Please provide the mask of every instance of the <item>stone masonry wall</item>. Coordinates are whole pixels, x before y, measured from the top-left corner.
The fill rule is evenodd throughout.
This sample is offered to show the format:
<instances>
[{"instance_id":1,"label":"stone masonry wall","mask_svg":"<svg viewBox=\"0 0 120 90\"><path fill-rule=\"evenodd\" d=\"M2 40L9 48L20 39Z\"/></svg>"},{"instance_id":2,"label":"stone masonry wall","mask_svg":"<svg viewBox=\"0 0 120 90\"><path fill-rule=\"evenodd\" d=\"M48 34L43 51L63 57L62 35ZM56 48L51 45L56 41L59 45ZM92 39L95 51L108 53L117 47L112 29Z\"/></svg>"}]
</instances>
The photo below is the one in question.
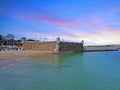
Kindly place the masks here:
<instances>
[{"instance_id":1,"label":"stone masonry wall","mask_svg":"<svg viewBox=\"0 0 120 90\"><path fill-rule=\"evenodd\" d=\"M83 44L79 43L69 42L60 42L59 45L59 52L66 52L73 51L71 52L83 51Z\"/></svg>"},{"instance_id":2,"label":"stone masonry wall","mask_svg":"<svg viewBox=\"0 0 120 90\"><path fill-rule=\"evenodd\" d=\"M83 51L83 44L81 43L67 42L60 42L52 41L54 42L50 41L52 42L26 42L23 44L23 48L26 50L35 50L46 51L50 51L65 52L72 52Z\"/></svg>"},{"instance_id":3,"label":"stone masonry wall","mask_svg":"<svg viewBox=\"0 0 120 90\"><path fill-rule=\"evenodd\" d=\"M34 50L47 51L55 51L56 47L56 42L25 42L23 46L24 49L27 50Z\"/></svg>"}]
</instances>

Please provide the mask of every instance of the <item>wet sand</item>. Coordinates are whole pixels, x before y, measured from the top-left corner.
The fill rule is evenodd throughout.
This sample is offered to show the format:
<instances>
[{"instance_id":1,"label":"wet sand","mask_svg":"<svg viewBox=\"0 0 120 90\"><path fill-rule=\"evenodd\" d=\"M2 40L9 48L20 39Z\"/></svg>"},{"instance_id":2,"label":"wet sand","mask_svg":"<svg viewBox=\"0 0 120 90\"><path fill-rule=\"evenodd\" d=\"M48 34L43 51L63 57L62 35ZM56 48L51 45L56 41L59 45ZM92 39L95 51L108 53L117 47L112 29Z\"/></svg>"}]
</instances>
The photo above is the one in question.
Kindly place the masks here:
<instances>
[{"instance_id":1,"label":"wet sand","mask_svg":"<svg viewBox=\"0 0 120 90\"><path fill-rule=\"evenodd\" d=\"M55 53L56 52L48 51L44 51L30 50L27 50L23 51L0 51L0 58L4 59L13 60L21 58L34 57L43 57L48 56Z\"/></svg>"}]
</instances>

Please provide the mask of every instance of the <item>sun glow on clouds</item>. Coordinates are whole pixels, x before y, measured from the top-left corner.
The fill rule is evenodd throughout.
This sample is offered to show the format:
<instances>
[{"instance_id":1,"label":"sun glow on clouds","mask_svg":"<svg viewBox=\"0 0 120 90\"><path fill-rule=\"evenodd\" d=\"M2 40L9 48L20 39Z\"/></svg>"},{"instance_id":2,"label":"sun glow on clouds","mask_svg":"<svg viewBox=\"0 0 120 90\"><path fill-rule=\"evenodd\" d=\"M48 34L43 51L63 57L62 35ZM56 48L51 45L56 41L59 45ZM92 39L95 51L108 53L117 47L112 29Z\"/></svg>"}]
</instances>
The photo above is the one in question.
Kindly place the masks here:
<instances>
[{"instance_id":1,"label":"sun glow on clouds","mask_svg":"<svg viewBox=\"0 0 120 90\"><path fill-rule=\"evenodd\" d=\"M59 36L64 39L74 41L78 41L85 40L85 41L90 43L88 44L93 44L94 41L94 44L116 44L118 43L119 45L120 41L119 39L120 37L120 29L118 28L117 30L115 29L110 28L109 25L113 24L113 22L105 22L103 19L99 18L88 19L83 21L81 20L82 21L78 20L80 21L73 19L68 19L56 17L52 18L51 17L29 16L27 17L23 15L17 17L20 19L32 21L43 23L48 23L46 24L54 25L54 28L53 32L57 32L57 30L67 31L69 33L67 34L62 33L64 34L59 33L61 34L51 34L51 35L47 33L45 34L41 32L42 33L36 32L25 32L21 34L24 35L29 38L35 38L40 39L41 36L46 37L53 38L57 38L55 37ZM86 29L84 30L80 29L82 28Z\"/></svg>"},{"instance_id":2,"label":"sun glow on clouds","mask_svg":"<svg viewBox=\"0 0 120 90\"><path fill-rule=\"evenodd\" d=\"M55 40L55 38L59 36L66 41L75 41L80 42L81 40L85 40L85 43L90 44L101 44L99 45L106 44L119 44L120 42L119 37L120 39L120 31L114 30L109 32L107 31L106 31L94 34L90 33L92 34L88 33L81 33L81 36L79 33L67 34L60 34L62 35L54 34L55 35L51 34L47 34L36 32L23 32L18 34L20 34L29 38L29 39L32 38L38 40L40 40L42 38L47 38L49 40ZM112 34L112 38L111 36Z\"/></svg>"},{"instance_id":3,"label":"sun glow on clouds","mask_svg":"<svg viewBox=\"0 0 120 90\"><path fill-rule=\"evenodd\" d=\"M84 12L80 11L79 11L80 13L77 12L72 14L68 17L66 16L64 17L63 13L59 12L56 13L57 8L52 10L50 9L50 13L47 13L49 10L45 11L41 9L40 10L41 11L34 12L34 8L30 7L30 10L27 12L25 12L25 9L23 13L21 9L20 8L20 12L12 10L12 12L8 11L9 12L4 12L0 11L0 15L7 16L7 18L10 18L15 19L22 22L26 22L26 23L23 24L30 26L31 25L34 25L31 27L27 27L23 29L22 26L16 28L15 34L25 36L28 38L39 39L42 37L53 39L59 36L60 37L64 39L64 40L77 41L85 40L89 44L120 44L120 39L119 41L120 35L120 20L119 15L120 9L119 7L115 8L112 7L112 10L110 7L110 10L106 11L104 11L104 8L100 7L98 8L100 9L94 9L96 10L91 12L87 11L84 11L85 10L83 7L86 7L86 5L82 7L79 5L78 7L83 9ZM71 7L70 5L71 11L72 9L74 13L78 8ZM28 23L27 22L36 23L37 23L36 25L34 24L35 25ZM11 22L8 26L9 29L11 26ZM78 15L75 14L79 14L79 16L80 17L74 18ZM67 12L66 10L67 9L61 11ZM47 29L44 31L40 29L42 29ZM46 5L44 5L40 7L44 7ZM92 9L93 7L91 6L90 8ZM41 28L41 27L45 27L46 28ZM54 10L54 14L52 13ZM86 13L87 14L84 14L82 13ZM82 14L84 15L82 16L81 16ZM37 26L38 24L39 26L39 27ZM49 26L49 27L47 26L48 24ZM35 2L34 4L36 5ZM109 8L105 9L106 10ZM43 13L38 13L41 12ZM13 26L15 27L14 24ZM54 5L53 3L52 5ZM47 6L49 7L49 5ZM15 23L17 23L16 21ZM51 5L50 7L51 8ZM68 12L69 14L69 11Z\"/></svg>"}]
</instances>

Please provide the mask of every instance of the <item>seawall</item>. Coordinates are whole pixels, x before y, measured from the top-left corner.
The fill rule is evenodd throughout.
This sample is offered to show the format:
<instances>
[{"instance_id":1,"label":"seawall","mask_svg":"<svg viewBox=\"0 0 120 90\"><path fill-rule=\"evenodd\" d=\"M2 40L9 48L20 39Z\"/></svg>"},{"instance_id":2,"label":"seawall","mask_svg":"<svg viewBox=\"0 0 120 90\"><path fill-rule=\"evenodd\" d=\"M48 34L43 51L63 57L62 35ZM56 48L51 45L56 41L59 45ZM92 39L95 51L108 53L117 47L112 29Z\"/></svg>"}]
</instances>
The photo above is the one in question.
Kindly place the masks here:
<instances>
[{"instance_id":1,"label":"seawall","mask_svg":"<svg viewBox=\"0 0 120 90\"><path fill-rule=\"evenodd\" d=\"M82 52L83 50L83 44L82 43L68 42L60 42L59 44L58 42L59 48L59 52Z\"/></svg>"},{"instance_id":2,"label":"seawall","mask_svg":"<svg viewBox=\"0 0 120 90\"><path fill-rule=\"evenodd\" d=\"M84 46L83 51L86 52L101 51L118 51L120 49L118 47L110 45L100 45L98 46Z\"/></svg>"},{"instance_id":3,"label":"seawall","mask_svg":"<svg viewBox=\"0 0 120 90\"><path fill-rule=\"evenodd\" d=\"M26 50L32 50L47 51L51 51L57 53L65 53L69 52L67 53L74 52L79 52L83 51L83 45L80 41L80 43L76 42L66 42L58 41L60 42L55 41L39 42L31 41L27 42L29 41L25 42L23 45L23 48Z\"/></svg>"},{"instance_id":4,"label":"seawall","mask_svg":"<svg viewBox=\"0 0 120 90\"><path fill-rule=\"evenodd\" d=\"M23 44L23 48L26 50L33 50L46 51L54 51L56 47L56 42L52 41L54 42L50 41L52 42L38 42L32 41L28 41Z\"/></svg>"}]
</instances>

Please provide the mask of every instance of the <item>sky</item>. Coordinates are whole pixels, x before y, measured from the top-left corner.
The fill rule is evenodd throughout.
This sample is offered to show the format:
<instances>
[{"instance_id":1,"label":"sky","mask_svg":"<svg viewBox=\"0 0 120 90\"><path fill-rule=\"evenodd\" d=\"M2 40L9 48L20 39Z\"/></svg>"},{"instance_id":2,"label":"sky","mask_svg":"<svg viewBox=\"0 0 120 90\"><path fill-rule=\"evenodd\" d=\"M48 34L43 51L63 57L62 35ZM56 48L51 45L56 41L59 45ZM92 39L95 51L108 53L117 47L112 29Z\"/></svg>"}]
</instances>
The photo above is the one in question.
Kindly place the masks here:
<instances>
[{"instance_id":1,"label":"sky","mask_svg":"<svg viewBox=\"0 0 120 90\"><path fill-rule=\"evenodd\" d=\"M87 44L120 44L120 0L0 0L0 34L5 35L9 33L14 34L17 40L18 39L24 36L29 39L31 38L40 40L42 38L47 38L50 40L54 39L58 37L59 37L65 41L75 41L79 42L84 39L86 45Z\"/></svg>"}]
</instances>

